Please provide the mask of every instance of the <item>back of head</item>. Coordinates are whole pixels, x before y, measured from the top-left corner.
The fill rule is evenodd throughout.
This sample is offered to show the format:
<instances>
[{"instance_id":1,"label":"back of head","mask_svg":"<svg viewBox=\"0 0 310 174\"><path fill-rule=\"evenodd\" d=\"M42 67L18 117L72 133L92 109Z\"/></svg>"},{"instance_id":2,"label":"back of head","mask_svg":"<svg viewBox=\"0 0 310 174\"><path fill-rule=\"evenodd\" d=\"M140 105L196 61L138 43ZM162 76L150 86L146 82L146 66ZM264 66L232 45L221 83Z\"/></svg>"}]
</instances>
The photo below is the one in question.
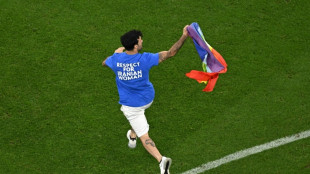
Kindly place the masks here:
<instances>
[{"instance_id":1,"label":"back of head","mask_svg":"<svg viewBox=\"0 0 310 174\"><path fill-rule=\"evenodd\" d=\"M141 31L137 30L132 30L128 32L121 36L121 41L122 45L126 48L125 49L129 51L134 49L134 45L138 44L138 40L141 35L142 38L142 34Z\"/></svg>"}]
</instances>

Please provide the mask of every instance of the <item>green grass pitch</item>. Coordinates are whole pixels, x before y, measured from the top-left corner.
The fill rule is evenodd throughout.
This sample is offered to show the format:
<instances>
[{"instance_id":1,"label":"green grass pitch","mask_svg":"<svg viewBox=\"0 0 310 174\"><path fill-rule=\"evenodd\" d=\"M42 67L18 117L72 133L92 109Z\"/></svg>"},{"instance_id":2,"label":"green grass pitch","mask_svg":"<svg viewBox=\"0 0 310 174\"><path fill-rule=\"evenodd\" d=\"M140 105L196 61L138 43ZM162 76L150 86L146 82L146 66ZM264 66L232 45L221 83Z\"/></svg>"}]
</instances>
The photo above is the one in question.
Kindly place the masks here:
<instances>
[{"instance_id":1,"label":"green grass pitch","mask_svg":"<svg viewBox=\"0 0 310 174\"><path fill-rule=\"evenodd\" d=\"M129 125L121 111L113 72L107 68L102 68L101 62L120 46L119 36L131 29L140 29L143 33L143 52L156 52L168 50L181 35L184 26L193 22L198 22L209 44L215 48L224 58L229 66L226 74L221 74L212 93L201 92L204 86L184 75L191 70L201 70L201 63L190 37L177 55L151 70L150 79L155 88L156 94L152 107L147 110L146 114L150 127L150 135L163 155L173 158L171 173L180 173L235 152L310 129L310 31L309 13L310 3L306 0L241 0L237 1L221 0L191 0L127 1L123 0L103 1L75 0L77 1L0 0L0 173L84 173L104 173L108 174L131 173L148 174L159 173L158 163L144 149L140 141L134 150L128 148L126 136ZM232 162L206 172L214 173L310 173L310 139L308 138Z\"/></svg>"}]
</instances>

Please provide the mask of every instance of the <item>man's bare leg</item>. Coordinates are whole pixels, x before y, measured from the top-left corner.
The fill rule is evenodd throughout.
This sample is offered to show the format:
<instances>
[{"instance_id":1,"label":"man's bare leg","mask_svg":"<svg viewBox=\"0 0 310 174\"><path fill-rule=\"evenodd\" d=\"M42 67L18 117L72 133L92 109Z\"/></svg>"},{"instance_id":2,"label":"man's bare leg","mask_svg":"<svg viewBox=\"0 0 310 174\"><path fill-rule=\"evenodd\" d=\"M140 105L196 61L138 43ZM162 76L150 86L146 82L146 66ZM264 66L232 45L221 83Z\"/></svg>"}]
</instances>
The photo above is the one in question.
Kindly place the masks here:
<instances>
[{"instance_id":1,"label":"man's bare leg","mask_svg":"<svg viewBox=\"0 0 310 174\"><path fill-rule=\"evenodd\" d=\"M145 135L144 133L144 135L140 137L140 139L145 149L159 162L161 161L162 157L162 156L156 147L154 142L153 141L149 136L147 132Z\"/></svg>"},{"instance_id":2,"label":"man's bare leg","mask_svg":"<svg viewBox=\"0 0 310 174\"><path fill-rule=\"evenodd\" d=\"M136 138L137 136L134 130L131 128L130 138Z\"/></svg>"}]
</instances>

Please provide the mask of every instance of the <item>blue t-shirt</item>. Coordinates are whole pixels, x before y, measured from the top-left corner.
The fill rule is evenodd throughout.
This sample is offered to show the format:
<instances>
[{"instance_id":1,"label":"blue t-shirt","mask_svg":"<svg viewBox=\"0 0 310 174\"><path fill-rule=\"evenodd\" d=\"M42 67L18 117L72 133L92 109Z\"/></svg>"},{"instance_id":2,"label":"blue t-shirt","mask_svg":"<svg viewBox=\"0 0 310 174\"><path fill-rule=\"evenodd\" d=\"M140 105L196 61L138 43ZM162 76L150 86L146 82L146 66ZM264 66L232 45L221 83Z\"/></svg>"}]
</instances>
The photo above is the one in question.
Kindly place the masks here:
<instances>
[{"instance_id":1,"label":"blue t-shirt","mask_svg":"<svg viewBox=\"0 0 310 174\"><path fill-rule=\"evenodd\" d=\"M113 70L116 76L116 82L118 90L120 100L119 101L120 104L133 107L138 107L146 105L153 101L155 96L155 92L152 84L149 80L149 72L152 67L158 65L159 58L159 54L147 53L141 53L143 54L138 53L133 55L129 55L124 52L122 53L115 53L106 60L105 64Z\"/></svg>"}]
</instances>

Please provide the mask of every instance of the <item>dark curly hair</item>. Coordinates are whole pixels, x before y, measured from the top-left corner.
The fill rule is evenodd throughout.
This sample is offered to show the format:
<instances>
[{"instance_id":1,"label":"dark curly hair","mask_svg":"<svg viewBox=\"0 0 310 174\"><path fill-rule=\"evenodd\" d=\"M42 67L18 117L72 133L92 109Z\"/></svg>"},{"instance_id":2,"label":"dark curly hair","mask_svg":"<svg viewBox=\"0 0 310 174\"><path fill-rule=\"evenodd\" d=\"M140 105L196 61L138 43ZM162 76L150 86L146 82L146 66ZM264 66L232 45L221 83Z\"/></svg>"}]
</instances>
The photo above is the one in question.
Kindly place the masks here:
<instances>
[{"instance_id":1,"label":"dark curly hair","mask_svg":"<svg viewBox=\"0 0 310 174\"><path fill-rule=\"evenodd\" d=\"M134 45L138 44L138 40L141 35L141 37L143 36L141 31L137 30L132 30L128 32L121 36L120 39L122 44L125 48L125 49L129 51L134 49Z\"/></svg>"}]
</instances>

